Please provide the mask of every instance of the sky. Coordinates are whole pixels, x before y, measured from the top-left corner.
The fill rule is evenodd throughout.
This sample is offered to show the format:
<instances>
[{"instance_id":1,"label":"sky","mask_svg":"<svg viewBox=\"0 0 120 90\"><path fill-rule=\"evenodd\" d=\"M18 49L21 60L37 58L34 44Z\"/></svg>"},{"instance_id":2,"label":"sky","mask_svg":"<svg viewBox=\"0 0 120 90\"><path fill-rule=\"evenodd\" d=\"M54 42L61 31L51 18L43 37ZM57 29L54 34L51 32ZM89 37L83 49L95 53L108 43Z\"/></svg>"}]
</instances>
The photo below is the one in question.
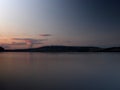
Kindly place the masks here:
<instances>
[{"instance_id":1,"label":"sky","mask_svg":"<svg viewBox=\"0 0 120 90\"><path fill-rule=\"evenodd\" d=\"M42 47L40 46L51 45L64 45L85 46L98 46L105 47L116 46L120 46L120 39L119 41L120 35L120 4L119 6L120 1L118 0L0 0L0 46L2 46L7 49L21 48Z\"/></svg>"}]
</instances>

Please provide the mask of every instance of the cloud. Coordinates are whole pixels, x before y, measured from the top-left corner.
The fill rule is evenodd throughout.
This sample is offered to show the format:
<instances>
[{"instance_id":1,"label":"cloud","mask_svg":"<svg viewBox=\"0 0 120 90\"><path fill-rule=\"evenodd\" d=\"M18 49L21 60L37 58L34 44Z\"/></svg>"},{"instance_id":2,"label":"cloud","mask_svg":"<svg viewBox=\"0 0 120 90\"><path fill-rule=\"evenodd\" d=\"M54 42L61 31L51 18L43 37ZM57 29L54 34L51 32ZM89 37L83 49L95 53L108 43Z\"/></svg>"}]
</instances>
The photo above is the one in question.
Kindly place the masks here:
<instances>
[{"instance_id":1,"label":"cloud","mask_svg":"<svg viewBox=\"0 0 120 90\"><path fill-rule=\"evenodd\" d=\"M0 44L0 46L2 46L4 48L10 48L10 45L8 44Z\"/></svg>"},{"instance_id":2,"label":"cloud","mask_svg":"<svg viewBox=\"0 0 120 90\"><path fill-rule=\"evenodd\" d=\"M12 38L12 40L27 40L31 38L29 38Z\"/></svg>"},{"instance_id":3,"label":"cloud","mask_svg":"<svg viewBox=\"0 0 120 90\"><path fill-rule=\"evenodd\" d=\"M39 42L37 43L33 43L36 44L45 44L40 42Z\"/></svg>"},{"instance_id":4,"label":"cloud","mask_svg":"<svg viewBox=\"0 0 120 90\"><path fill-rule=\"evenodd\" d=\"M11 48L12 45L18 46L25 45L27 44L24 42L13 42L11 43L4 43L0 44L0 46L2 46L4 48Z\"/></svg>"},{"instance_id":5,"label":"cloud","mask_svg":"<svg viewBox=\"0 0 120 90\"><path fill-rule=\"evenodd\" d=\"M40 39L28 38L12 38L12 40L23 41L27 44L25 45L27 45L31 48L34 46L32 45L39 44L43 44L43 41L46 41L48 39ZM23 43L18 43L21 44L25 44ZM14 42L14 44L15 44L15 43Z\"/></svg>"},{"instance_id":6,"label":"cloud","mask_svg":"<svg viewBox=\"0 0 120 90\"><path fill-rule=\"evenodd\" d=\"M0 46L4 47L5 48L11 48L12 46L16 46L14 47L19 46L26 46L30 48L31 48L35 45L45 44L43 43L49 39L43 39L29 38L11 38L10 41L11 39L11 43L1 43ZM51 36L47 34L45 35L45 34L43 36ZM6 38L5 41L7 40ZM2 40L3 40L3 39L2 38Z\"/></svg>"},{"instance_id":7,"label":"cloud","mask_svg":"<svg viewBox=\"0 0 120 90\"><path fill-rule=\"evenodd\" d=\"M12 38L12 40L16 40L23 41L30 41L35 42L42 41L46 41L48 39L39 39L27 38Z\"/></svg>"},{"instance_id":8,"label":"cloud","mask_svg":"<svg viewBox=\"0 0 120 90\"><path fill-rule=\"evenodd\" d=\"M40 36L45 37L53 36L50 34L40 34Z\"/></svg>"},{"instance_id":9,"label":"cloud","mask_svg":"<svg viewBox=\"0 0 120 90\"><path fill-rule=\"evenodd\" d=\"M24 42L19 42L21 43L16 42L12 42L11 46L12 45L26 45L26 43Z\"/></svg>"},{"instance_id":10,"label":"cloud","mask_svg":"<svg viewBox=\"0 0 120 90\"><path fill-rule=\"evenodd\" d=\"M12 38L12 40L19 40L23 41L28 40L36 40L32 38Z\"/></svg>"}]
</instances>

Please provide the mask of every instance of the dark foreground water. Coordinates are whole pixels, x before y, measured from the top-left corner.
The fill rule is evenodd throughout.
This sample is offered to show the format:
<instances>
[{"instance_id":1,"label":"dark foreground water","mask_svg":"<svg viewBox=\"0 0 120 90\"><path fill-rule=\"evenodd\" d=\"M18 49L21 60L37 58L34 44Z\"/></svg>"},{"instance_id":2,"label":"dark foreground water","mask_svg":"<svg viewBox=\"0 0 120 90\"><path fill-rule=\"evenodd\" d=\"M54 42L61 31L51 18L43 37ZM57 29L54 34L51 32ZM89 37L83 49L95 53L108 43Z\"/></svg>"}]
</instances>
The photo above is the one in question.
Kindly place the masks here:
<instances>
[{"instance_id":1,"label":"dark foreground water","mask_svg":"<svg viewBox=\"0 0 120 90\"><path fill-rule=\"evenodd\" d=\"M50 90L55 90L53 89L60 90L65 90L63 89L70 90L95 90L114 90L118 89L120 90L120 53L56 53L58 54L52 53L0 53L0 90Z\"/></svg>"}]
</instances>

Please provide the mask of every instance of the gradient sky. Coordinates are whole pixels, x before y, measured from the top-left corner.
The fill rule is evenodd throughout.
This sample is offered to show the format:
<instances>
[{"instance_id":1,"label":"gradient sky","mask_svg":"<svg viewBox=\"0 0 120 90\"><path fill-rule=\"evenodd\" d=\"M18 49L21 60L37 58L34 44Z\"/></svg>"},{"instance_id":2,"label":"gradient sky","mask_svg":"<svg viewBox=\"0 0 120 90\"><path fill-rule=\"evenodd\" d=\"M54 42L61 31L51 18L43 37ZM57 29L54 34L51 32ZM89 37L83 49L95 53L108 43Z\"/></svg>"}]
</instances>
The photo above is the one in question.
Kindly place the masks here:
<instances>
[{"instance_id":1,"label":"gradient sky","mask_svg":"<svg viewBox=\"0 0 120 90\"><path fill-rule=\"evenodd\" d=\"M119 6L120 2L119 0L0 0L0 45L6 48L19 48L36 47L46 45L71 45L84 46L82 45L89 46L87 45L94 46L119 46L120 44L120 39L119 41L120 35L120 4Z\"/></svg>"}]
</instances>

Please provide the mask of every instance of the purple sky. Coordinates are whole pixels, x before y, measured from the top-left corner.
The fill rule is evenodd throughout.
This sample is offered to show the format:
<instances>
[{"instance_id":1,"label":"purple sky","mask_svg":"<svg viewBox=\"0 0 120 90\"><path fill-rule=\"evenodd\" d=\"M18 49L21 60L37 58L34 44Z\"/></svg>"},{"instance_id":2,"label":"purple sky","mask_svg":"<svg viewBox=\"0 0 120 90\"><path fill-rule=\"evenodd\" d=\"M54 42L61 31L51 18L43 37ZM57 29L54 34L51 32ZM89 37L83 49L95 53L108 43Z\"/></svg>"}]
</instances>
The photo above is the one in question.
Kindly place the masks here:
<instances>
[{"instance_id":1,"label":"purple sky","mask_svg":"<svg viewBox=\"0 0 120 90\"><path fill-rule=\"evenodd\" d=\"M0 0L0 46L2 46L6 48L22 48L37 47L47 45L68 45L87 46L119 46L120 44L119 37L120 39L120 9L119 0L66 0Z\"/></svg>"}]
</instances>

